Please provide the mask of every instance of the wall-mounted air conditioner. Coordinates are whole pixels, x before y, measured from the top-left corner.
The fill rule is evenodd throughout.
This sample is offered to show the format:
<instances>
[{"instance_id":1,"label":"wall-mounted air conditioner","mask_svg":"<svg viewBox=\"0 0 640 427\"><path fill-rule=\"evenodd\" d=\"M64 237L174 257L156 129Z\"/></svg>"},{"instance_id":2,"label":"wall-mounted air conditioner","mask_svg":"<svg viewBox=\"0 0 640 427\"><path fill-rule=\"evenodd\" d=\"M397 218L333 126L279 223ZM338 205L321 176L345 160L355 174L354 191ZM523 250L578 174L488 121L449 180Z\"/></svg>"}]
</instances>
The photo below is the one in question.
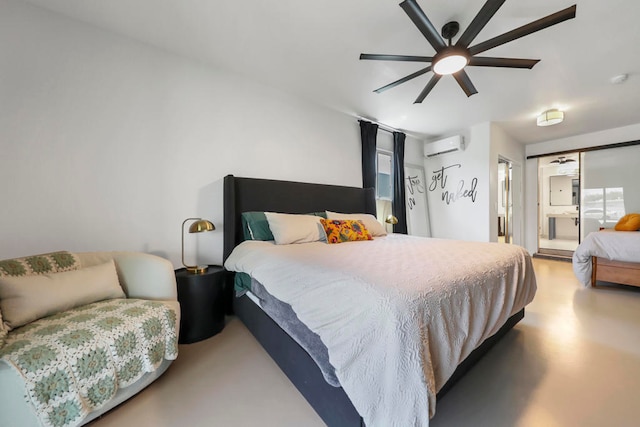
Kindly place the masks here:
<instances>
[{"instance_id":1,"label":"wall-mounted air conditioner","mask_svg":"<svg viewBox=\"0 0 640 427\"><path fill-rule=\"evenodd\" d=\"M460 135L454 136L433 142L428 142L424 144L424 156L428 158L442 154L457 151L464 150L464 138Z\"/></svg>"}]
</instances>

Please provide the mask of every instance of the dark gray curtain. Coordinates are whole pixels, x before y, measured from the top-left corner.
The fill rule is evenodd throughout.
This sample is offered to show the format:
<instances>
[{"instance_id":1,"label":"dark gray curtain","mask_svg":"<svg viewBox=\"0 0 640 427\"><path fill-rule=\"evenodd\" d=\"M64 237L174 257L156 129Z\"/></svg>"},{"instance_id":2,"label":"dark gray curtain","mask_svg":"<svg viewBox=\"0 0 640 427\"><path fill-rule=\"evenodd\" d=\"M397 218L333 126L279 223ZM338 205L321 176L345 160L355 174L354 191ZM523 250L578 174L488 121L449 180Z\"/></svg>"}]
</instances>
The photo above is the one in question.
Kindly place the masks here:
<instances>
[{"instance_id":1,"label":"dark gray curtain","mask_svg":"<svg viewBox=\"0 0 640 427\"><path fill-rule=\"evenodd\" d=\"M362 166L363 188L376 188L376 141L378 126L379 125L361 120L359 120L360 125L362 146Z\"/></svg>"},{"instance_id":2,"label":"dark gray curtain","mask_svg":"<svg viewBox=\"0 0 640 427\"><path fill-rule=\"evenodd\" d=\"M398 223L394 225L394 233L408 234L406 214L405 191L404 151L406 134L399 132L393 132L393 139L394 143L393 154L393 191L392 214L398 219Z\"/></svg>"}]
</instances>

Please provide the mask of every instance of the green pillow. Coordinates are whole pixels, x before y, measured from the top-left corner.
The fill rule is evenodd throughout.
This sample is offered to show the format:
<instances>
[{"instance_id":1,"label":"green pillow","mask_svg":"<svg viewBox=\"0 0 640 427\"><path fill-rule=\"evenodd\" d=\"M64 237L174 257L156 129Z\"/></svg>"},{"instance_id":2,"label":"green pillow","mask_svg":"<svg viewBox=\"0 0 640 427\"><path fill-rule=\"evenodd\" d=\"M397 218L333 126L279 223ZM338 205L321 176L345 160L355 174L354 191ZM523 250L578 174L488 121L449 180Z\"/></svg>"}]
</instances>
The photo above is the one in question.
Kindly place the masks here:
<instances>
[{"instance_id":1,"label":"green pillow","mask_svg":"<svg viewBox=\"0 0 640 427\"><path fill-rule=\"evenodd\" d=\"M245 240L254 240L267 241L274 240L274 237L270 229L269 224L264 213L265 212L243 212L241 216L242 220L243 232Z\"/></svg>"},{"instance_id":2,"label":"green pillow","mask_svg":"<svg viewBox=\"0 0 640 427\"><path fill-rule=\"evenodd\" d=\"M249 274L241 272L236 272L234 279L234 288L237 295L242 295L248 291L251 291L251 277Z\"/></svg>"},{"instance_id":3,"label":"green pillow","mask_svg":"<svg viewBox=\"0 0 640 427\"><path fill-rule=\"evenodd\" d=\"M251 240L270 241L275 240L270 228L264 212L243 212L241 216L244 238L246 240ZM326 211L318 212L309 213L308 215L318 216L326 219Z\"/></svg>"}]
</instances>

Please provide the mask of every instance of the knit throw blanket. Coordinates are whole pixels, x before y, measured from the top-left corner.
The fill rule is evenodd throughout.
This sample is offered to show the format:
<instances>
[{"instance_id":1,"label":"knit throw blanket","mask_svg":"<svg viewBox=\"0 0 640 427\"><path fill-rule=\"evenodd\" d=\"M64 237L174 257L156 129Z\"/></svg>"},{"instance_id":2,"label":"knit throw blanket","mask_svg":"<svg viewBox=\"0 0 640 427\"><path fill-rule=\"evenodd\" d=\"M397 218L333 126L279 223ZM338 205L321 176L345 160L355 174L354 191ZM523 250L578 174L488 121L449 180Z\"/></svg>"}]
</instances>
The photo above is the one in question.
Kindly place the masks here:
<instances>
[{"instance_id":1,"label":"knit throw blanket","mask_svg":"<svg viewBox=\"0 0 640 427\"><path fill-rule=\"evenodd\" d=\"M10 332L6 339L6 345L0 348L0 360L12 366L25 381L28 401L32 404L42 425L58 427L77 426L91 412L107 403L115 394L119 388L133 384L146 373L155 371L164 359L173 360L177 357L176 312L161 302L133 299L112 299L86 305L41 319Z\"/></svg>"}]
</instances>

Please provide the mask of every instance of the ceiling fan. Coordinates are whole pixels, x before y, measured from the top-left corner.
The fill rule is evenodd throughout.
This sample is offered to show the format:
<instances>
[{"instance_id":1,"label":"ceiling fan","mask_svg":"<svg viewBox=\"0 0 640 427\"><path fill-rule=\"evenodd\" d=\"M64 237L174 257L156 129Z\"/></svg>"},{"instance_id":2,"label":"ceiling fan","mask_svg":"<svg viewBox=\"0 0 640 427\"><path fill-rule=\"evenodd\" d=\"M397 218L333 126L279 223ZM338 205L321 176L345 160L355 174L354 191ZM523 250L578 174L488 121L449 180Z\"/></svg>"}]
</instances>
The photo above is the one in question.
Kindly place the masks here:
<instances>
[{"instance_id":1,"label":"ceiling fan","mask_svg":"<svg viewBox=\"0 0 640 427\"><path fill-rule=\"evenodd\" d=\"M426 97L443 75L452 75L468 97L478 92L464 69L465 66L499 67L512 68L531 68L540 60L490 57L479 57L475 55L575 17L576 13L576 4L570 7L470 47L471 43L506 0L488 0L453 46L452 41L459 31L459 23L454 21L446 23L442 29L442 36L449 41L447 45L415 0L405 0L399 5L405 12L435 50L436 54L432 57L378 54L360 54L360 60L377 60L419 62L431 63L431 65L375 90L377 94L406 82L430 71L434 74L414 103L421 103Z\"/></svg>"},{"instance_id":2,"label":"ceiling fan","mask_svg":"<svg viewBox=\"0 0 640 427\"><path fill-rule=\"evenodd\" d=\"M567 159L567 158L563 156L559 156L558 159L557 159L550 161L550 164L563 164L567 163L576 162L576 160L574 159Z\"/></svg>"}]
</instances>

